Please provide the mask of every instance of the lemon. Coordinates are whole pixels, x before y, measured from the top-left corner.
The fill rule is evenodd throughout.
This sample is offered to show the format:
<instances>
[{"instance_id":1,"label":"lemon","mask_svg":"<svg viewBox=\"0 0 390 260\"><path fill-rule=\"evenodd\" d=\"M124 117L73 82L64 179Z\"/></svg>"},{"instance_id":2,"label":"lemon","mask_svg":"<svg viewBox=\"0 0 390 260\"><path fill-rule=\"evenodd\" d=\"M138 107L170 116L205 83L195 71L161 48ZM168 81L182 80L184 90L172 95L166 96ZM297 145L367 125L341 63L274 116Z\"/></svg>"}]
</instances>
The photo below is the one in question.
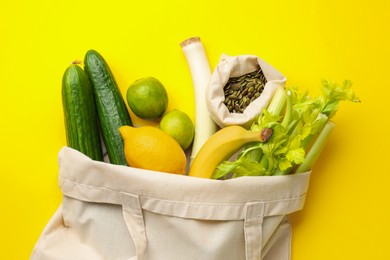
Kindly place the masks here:
<instances>
[{"instance_id":1,"label":"lemon","mask_svg":"<svg viewBox=\"0 0 390 260\"><path fill-rule=\"evenodd\" d=\"M145 126L136 128L129 126L121 126L119 131L124 142L124 149L125 157L129 166L145 169L178 174L184 174L186 170L186 157L184 152L178 143L169 135L160 129L152 126Z\"/></svg>"},{"instance_id":2,"label":"lemon","mask_svg":"<svg viewBox=\"0 0 390 260\"><path fill-rule=\"evenodd\" d=\"M195 131L193 122L190 118L186 113L176 109L174 109L163 116L160 122L160 129L167 133L171 136L179 143L183 150L186 150L191 144L193 140Z\"/></svg>"},{"instance_id":3,"label":"lemon","mask_svg":"<svg viewBox=\"0 0 390 260\"><path fill-rule=\"evenodd\" d=\"M135 115L142 119L152 120L160 118L165 112L167 108L168 102L168 97L167 92L165 88L161 82L157 79L153 77L145 77L137 80L130 85L127 90L126 96L128 105Z\"/></svg>"}]
</instances>

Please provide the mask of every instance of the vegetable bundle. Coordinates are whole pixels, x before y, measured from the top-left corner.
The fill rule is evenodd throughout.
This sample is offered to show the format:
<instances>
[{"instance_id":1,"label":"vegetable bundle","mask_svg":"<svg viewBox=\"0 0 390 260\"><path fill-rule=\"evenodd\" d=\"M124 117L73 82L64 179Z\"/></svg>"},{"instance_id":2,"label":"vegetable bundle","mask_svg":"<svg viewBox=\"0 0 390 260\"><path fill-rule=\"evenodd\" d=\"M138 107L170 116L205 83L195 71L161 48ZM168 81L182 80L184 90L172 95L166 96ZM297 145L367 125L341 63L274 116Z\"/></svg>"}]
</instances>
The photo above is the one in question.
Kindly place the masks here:
<instances>
[{"instance_id":1,"label":"vegetable bundle","mask_svg":"<svg viewBox=\"0 0 390 260\"><path fill-rule=\"evenodd\" d=\"M321 90L322 94L313 98L309 97L307 92L302 93L296 88L286 88L280 87L274 95L268 106L258 118L250 127L250 131L259 131L266 128L273 128L273 136L266 142L253 142L245 145L239 153L234 161L227 160L220 163L214 172L212 178L216 179L245 176L260 176L283 175L305 172L311 169L324 147L335 125L331 119L337 111L341 101L361 102L351 89L352 85L351 81L346 80L341 84L332 81L324 80L321 83Z\"/></svg>"}]
</instances>

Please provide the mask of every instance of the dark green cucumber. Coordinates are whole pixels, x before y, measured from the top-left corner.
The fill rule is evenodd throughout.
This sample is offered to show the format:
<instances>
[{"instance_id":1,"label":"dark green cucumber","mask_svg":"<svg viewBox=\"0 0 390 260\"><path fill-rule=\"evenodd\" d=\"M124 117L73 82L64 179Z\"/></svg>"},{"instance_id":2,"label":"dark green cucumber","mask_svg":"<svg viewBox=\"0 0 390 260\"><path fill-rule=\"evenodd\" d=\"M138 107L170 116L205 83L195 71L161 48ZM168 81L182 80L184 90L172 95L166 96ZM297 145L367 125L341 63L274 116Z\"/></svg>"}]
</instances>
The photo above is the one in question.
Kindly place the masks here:
<instances>
[{"instance_id":1,"label":"dark green cucumber","mask_svg":"<svg viewBox=\"0 0 390 260\"><path fill-rule=\"evenodd\" d=\"M97 115L93 94L88 78L82 68L75 64L71 64L66 70L63 76L62 83L62 99L67 145L83 153L92 159L102 161L103 157L102 147Z\"/></svg>"},{"instance_id":2,"label":"dark green cucumber","mask_svg":"<svg viewBox=\"0 0 390 260\"><path fill-rule=\"evenodd\" d=\"M124 144L119 132L119 127L126 125L132 126L132 122L128 111L115 79L105 59L95 50L89 50L86 54L84 60L84 68L91 84L95 100L103 138L106 148L110 163L121 165L127 165L124 153Z\"/></svg>"}]
</instances>

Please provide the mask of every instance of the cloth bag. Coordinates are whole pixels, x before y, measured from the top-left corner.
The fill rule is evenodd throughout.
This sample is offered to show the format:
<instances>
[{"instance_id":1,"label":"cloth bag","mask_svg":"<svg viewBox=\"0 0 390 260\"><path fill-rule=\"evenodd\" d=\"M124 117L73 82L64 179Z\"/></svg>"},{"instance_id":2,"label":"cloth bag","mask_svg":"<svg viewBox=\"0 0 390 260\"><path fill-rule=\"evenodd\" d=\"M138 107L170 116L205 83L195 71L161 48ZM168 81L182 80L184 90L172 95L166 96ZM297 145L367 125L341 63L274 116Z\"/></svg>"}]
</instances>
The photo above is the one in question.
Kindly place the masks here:
<instances>
[{"instance_id":1,"label":"cloth bag","mask_svg":"<svg viewBox=\"0 0 390 260\"><path fill-rule=\"evenodd\" d=\"M206 102L210 116L221 128L230 125L241 125L247 128L251 124L269 103L273 95L279 86L284 87L287 78L269 64L262 59L254 55L247 55L231 56L224 54L222 54L215 69L212 74L208 85L206 89ZM230 77L238 77L259 69L260 67L267 81L264 87L262 94L247 106L243 113L230 113L224 103L225 97L224 88Z\"/></svg>"},{"instance_id":2,"label":"cloth bag","mask_svg":"<svg viewBox=\"0 0 390 260\"><path fill-rule=\"evenodd\" d=\"M81 153L68 147L63 147L59 153L59 183L63 196L63 201L44 229L34 248L30 260L87 260L184 259L227 260L248 259L281 260L290 259L291 241L291 228L287 214L298 210L303 207L309 180L310 172L290 176L244 177L227 180L212 180L145 170L94 161Z\"/></svg>"}]
</instances>

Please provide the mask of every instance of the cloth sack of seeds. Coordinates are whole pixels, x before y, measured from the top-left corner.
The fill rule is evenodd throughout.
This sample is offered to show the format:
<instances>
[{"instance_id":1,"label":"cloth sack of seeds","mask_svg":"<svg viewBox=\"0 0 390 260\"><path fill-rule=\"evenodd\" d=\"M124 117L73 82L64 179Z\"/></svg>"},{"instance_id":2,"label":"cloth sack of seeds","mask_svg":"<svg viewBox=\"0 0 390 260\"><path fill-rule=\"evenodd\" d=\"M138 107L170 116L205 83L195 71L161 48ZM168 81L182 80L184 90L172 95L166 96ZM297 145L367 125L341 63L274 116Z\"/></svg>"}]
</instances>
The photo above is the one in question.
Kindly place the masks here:
<instances>
[{"instance_id":1,"label":"cloth sack of seeds","mask_svg":"<svg viewBox=\"0 0 390 260\"><path fill-rule=\"evenodd\" d=\"M240 125L248 128L254 120L258 117L267 106L273 95L278 87L284 87L287 78L263 60L256 56L252 55L229 56L223 53L212 75L206 90L206 102L211 117L221 128L230 125Z\"/></svg>"}]
</instances>

